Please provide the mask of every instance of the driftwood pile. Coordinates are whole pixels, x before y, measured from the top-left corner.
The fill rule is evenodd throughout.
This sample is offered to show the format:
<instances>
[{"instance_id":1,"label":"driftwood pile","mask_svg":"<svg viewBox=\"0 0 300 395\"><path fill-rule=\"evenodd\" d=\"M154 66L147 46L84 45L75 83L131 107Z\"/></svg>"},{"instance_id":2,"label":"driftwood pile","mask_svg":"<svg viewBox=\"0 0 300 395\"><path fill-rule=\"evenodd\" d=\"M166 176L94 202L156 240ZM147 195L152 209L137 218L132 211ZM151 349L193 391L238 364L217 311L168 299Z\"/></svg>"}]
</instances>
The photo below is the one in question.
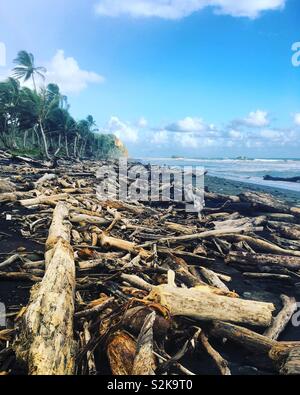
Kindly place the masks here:
<instances>
[{"instance_id":1,"label":"driftwood pile","mask_svg":"<svg viewBox=\"0 0 300 395\"><path fill-rule=\"evenodd\" d=\"M211 373L226 375L243 373L300 374L300 336L291 342L278 340L292 319L297 323L297 298L300 282L300 207L291 207L269 195L249 191L235 197L206 192L206 206L200 219L196 214L186 212L183 204L172 202L129 202L100 200L96 195L96 172L100 164L89 161L57 164L52 168L45 167L43 163L11 159L1 155L0 196L1 223L8 227L0 229L1 244L18 234L18 249L5 254L0 250L0 284L13 281L21 288L31 287L30 298L21 306L6 305L6 328L0 328L0 374L26 373L31 375L110 374L142 375ZM22 247L24 240L34 242L35 250Z\"/></svg>"}]
</instances>

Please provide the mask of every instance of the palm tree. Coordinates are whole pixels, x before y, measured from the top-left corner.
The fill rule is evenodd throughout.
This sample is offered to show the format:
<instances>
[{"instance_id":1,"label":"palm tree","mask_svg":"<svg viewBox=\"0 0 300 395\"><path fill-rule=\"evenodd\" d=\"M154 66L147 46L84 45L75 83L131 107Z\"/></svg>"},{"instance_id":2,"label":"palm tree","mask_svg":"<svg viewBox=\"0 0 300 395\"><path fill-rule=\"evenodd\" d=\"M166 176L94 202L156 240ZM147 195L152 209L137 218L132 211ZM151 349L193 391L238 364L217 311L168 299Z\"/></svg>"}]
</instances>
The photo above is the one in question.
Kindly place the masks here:
<instances>
[{"instance_id":1,"label":"palm tree","mask_svg":"<svg viewBox=\"0 0 300 395\"><path fill-rule=\"evenodd\" d=\"M13 62L18 65L13 69L14 77L18 79L23 79L25 83L28 79L32 79L33 84L35 92L37 92L35 79L35 75L39 76L43 79L45 79L44 75L47 70L43 67L36 67L35 65L34 58L33 54L23 50L18 53L17 58Z\"/></svg>"},{"instance_id":2,"label":"palm tree","mask_svg":"<svg viewBox=\"0 0 300 395\"><path fill-rule=\"evenodd\" d=\"M18 128L18 107L20 99L20 83L12 78L9 78L5 81L0 83L0 111L2 128L1 126L0 131L2 141L6 144L11 145L15 148L17 147L16 137L16 133ZM8 136L5 134L8 133Z\"/></svg>"},{"instance_id":3,"label":"palm tree","mask_svg":"<svg viewBox=\"0 0 300 395\"><path fill-rule=\"evenodd\" d=\"M39 94L27 88L23 88L24 96L24 104L26 102L27 110L35 120L35 124L41 135L42 140L44 148L45 155L47 159L51 159L48 148L45 126L49 118L51 118L53 112L57 110L57 102L56 98L50 101L46 89L41 89Z\"/></svg>"}]
</instances>

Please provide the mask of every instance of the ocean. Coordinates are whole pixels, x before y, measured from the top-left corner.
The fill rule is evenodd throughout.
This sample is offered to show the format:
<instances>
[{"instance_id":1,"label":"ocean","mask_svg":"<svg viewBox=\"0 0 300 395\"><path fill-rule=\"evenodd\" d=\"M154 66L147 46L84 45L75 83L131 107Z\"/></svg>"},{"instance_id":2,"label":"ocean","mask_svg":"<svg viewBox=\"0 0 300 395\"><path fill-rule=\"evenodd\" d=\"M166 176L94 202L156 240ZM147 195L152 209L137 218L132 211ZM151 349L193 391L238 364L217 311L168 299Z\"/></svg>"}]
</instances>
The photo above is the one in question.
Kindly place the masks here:
<instances>
[{"instance_id":1,"label":"ocean","mask_svg":"<svg viewBox=\"0 0 300 395\"><path fill-rule=\"evenodd\" d=\"M275 177L300 177L300 159L228 159L200 159L178 158L139 158L138 160L144 163L149 163L154 165L183 166L199 166L203 167L208 171L208 175L231 180L265 186L284 189L296 192L300 192L300 183L280 181L274 181L264 180L263 177L267 175Z\"/></svg>"}]
</instances>

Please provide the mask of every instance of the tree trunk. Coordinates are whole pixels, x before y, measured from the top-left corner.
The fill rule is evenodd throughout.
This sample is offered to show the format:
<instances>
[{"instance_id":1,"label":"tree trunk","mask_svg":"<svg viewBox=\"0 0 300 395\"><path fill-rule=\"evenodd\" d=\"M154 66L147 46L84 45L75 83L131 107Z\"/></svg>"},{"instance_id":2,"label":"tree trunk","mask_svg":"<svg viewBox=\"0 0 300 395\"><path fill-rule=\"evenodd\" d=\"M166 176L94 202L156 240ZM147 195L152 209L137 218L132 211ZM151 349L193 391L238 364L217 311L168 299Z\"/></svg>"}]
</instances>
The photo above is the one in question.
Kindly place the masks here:
<instances>
[{"instance_id":1,"label":"tree trunk","mask_svg":"<svg viewBox=\"0 0 300 395\"><path fill-rule=\"evenodd\" d=\"M47 159L51 160L51 158L48 151L48 148L46 136L43 128L42 123L43 122L39 121L40 130L42 137L44 147L44 151Z\"/></svg>"},{"instance_id":2,"label":"tree trunk","mask_svg":"<svg viewBox=\"0 0 300 395\"><path fill-rule=\"evenodd\" d=\"M244 252L236 251L231 251L226 257L225 261L227 264L236 265L243 268L250 268L254 266L255 268L270 267L287 268L287 269L295 271L300 269L300 257L295 256L270 254L262 254L256 253L256 254Z\"/></svg>"},{"instance_id":3,"label":"tree trunk","mask_svg":"<svg viewBox=\"0 0 300 395\"><path fill-rule=\"evenodd\" d=\"M255 325L263 327L267 327L271 325L272 319L272 312L275 308L272 303L268 303L229 297L216 294L207 287L189 288L190 289L176 287L169 285L160 285L153 288L148 298L162 305L167 308L172 316L185 316L206 321L219 320L229 322Z\"/></svg>"},{"instance_id":4,"label":"tree trunk","mask_svg":"<svg viewBox=\"0 0 300 395\"><path fill-rule=\"evenodd\" d=\"M54 156L58 155L58 154L61 149L61 134L59 133L58 143L58 147L56 151L55 152Z\"/></svg>"},{"instance_id":5,"label":"tree trunk","mask_svg":"<svg viewBox=\"0 0 300 395\"><path fill-rule=\"evenodd\" d=\"M76 135L74 142L74 156L76 159L77 155L77 148L78 136Z\"/></svg>"},{"instance_id":6,"label":"tree trunk","mask_svg":"<svg viewBox=\"0 0 300 395\"><path fill-rule=\"evenodd\" d=\"M68 143L67 135L65 132L65 147L67 158L69 158L69 154Z\"/></svg>"},{"instance_id":7,"label":"tree trunk","mask_svg":"<svg viewBox=\"0 0 300 395\"><path fill-rule=\"evenodd\" d=\"M54 212L52 224L49 231L49 236L46 243L46 251L45 258L46 270L44 278L39 285L32 288L30 302L20 324L20 336L15 345L17 357L27 363L29 375L70 375L75 373L75 343L73 336L74 299L75 291L75 268L73 251L70 245L70 224L66 222L70 210L64 203L59 202Z\"/></svg>"},{"instance_id":8,"label":"tree trunk","mask_svg":"<svg viewBox=\"0 0 300 395\"><path fill-rule=\"evenodd\" d=\"M23 144L24 150L26 148L27 142L28 132L27 129L24 133Z\"/></svg>"}]
</instances>

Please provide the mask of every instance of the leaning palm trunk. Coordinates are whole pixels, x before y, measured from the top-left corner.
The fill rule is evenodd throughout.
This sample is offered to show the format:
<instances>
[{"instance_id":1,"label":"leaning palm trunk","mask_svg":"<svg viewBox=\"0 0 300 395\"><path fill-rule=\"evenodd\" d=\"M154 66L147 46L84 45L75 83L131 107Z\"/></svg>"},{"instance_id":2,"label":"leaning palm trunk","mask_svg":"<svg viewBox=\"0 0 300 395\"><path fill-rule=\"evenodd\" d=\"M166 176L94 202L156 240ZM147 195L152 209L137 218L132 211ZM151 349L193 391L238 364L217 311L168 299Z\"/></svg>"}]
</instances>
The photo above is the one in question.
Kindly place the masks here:
<instances>
[{"instance_id":1,"label":"leaning palm trunk","mask_svg":"<svg viewBox=\"0 0 300 395\"><path fill-rule=\"evenodd\" d=\"M87 142L87 138L84 142L83 140L82 148L81 149L80 156L84 156L85 154Z\"/></svg>"},{"instance_id":2,"label":"leaning palm trunk","mask_svg":"<svg viewBox=\"0 0 300 395\"><path fill-rule=\"evenodd\" d=\"M28 132L27 129L24 133L23 142L23 146L25 150L27 143Z\"/></svg>"},{"instance_id":3,"label":"leaning palm trunk","mask_svg":"<svg viewBox=\"0 0 300 395\"><path fill-rule=\"evenodd\" d=\"M59 132L58 145L58 146L55 152L54 156L58 155L59 151L60 153L61 147L61 135Z\"/></svg>"},{"instance_id":4,"label":"leaning palm trunk","mask_svg":"<svg viewBox=\"0 0 300 395\"><path fill-rule=\"evenodd\" d=\"M65 147L67 158L69 158L68 142L67 135L67 134L65 134Z\"/></svg>"},{"instance_id":5,"label":"leaning palm trunk","mask_svg":"<svg viewBox=\"0 0 300 395\"><path fill-rule=\"evenodd\" d=\"M77 148L78 136L76 135L74 142L74 157L77 157Z\"/></svg>"},{"instance_id":6,"label":"leaning palm trunk","mask_svg":"<svg viewBox=\"0 0 300 395\"><path fill-rule=\"evenodd\" d=\"M48 147L45 133L43 128L42 123L43 122L39 121L39 124L42 137L44 148L45 154L47 159L51 160L51 158L48 151Z\"/></svg>"}]
</instances>

